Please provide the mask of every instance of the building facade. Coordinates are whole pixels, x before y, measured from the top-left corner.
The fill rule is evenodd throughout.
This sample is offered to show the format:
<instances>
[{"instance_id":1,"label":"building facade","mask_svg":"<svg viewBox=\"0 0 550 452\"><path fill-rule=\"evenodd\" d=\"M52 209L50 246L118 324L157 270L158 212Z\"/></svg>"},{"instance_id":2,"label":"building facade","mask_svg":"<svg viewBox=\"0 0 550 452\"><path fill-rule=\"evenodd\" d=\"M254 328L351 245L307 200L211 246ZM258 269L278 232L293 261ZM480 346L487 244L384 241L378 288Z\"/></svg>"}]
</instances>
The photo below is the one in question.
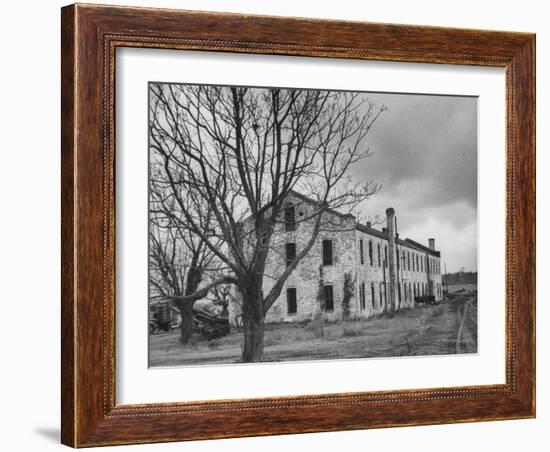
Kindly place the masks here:
<instances>
[{"instance_id":1,"label":"building facade","mask_svg":"<svg viewBox=\"0 0 550 452\"><path fill-rule=\"evenodd\" d=\"M415 306L416 297L433 296L437 302L443 298L440 252L435 249L435 239L429 239L428 247L410 239L401 239L396 230L395 211L390 207L386 212L386 226L380 230L372 227L370 223L360 224L354 215L345 215L333 210L323 213L322 226L311 249L289 276L281 293L266 315L266 322L292 322L309 320L321 315L330 320L368 317L381 313ZM267 294L287 266L309 241L314 227L316 202L302 195L295 193L285 202L284 219L277 226L271 242L262 287ZM241 314L239 292L229 306L229 314L231 322Z\"/></svg>"}]
</instances>

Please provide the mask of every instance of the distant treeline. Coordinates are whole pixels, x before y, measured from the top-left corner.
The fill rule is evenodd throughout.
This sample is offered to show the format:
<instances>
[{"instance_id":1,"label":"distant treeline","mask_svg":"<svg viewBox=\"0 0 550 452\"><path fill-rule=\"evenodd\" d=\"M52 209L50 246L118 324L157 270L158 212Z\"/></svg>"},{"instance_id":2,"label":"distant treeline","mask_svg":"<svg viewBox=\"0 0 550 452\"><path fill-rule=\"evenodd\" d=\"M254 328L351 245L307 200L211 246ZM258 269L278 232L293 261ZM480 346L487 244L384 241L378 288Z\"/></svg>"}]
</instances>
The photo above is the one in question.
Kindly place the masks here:
<instances>
[{"instance_id":1,"label":"distant treeline","mask_svg":"<svg viewBox=\"0 0 550 452\"><path fill-rule=\"evenodd\" d=\"M477 272L458 272L454 273L449 273L444 276L444 282L449 285L466 284L477 284Z\"/></svg>"}]
</instances>

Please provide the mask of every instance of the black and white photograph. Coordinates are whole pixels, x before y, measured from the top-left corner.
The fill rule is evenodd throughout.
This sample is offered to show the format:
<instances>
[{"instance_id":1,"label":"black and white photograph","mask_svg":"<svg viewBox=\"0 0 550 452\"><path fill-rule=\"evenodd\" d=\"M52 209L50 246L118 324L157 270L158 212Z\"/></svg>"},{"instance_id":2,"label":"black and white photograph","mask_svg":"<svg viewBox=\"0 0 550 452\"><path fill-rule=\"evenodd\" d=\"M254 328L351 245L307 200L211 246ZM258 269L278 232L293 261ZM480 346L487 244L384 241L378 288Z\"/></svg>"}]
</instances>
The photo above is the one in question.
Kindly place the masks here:
<instances>
[{"instance_id":1,"label":"black and white photograph","mask_svg":"<svg viewBox=\"0 0 550 452\"><path fill-rule=\"evenodd\" d=\"M233 86L148 82L148 151L149 155L148 206L148 307L149 367L184 366L473 354L478 352L478 307L477 303L478 219L477 209L478 99L472 96L343 91L279 87Z\"/></svg>"}]
</instances>

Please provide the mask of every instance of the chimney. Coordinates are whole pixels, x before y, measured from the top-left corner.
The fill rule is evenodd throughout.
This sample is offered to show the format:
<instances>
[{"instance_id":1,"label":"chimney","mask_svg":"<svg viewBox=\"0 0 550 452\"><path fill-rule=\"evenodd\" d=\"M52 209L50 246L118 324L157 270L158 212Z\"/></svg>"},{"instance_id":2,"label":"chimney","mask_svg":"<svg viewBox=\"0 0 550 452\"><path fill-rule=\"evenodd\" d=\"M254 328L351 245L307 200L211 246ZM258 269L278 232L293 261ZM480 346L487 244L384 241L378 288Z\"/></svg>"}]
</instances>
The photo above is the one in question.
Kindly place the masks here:
<instances>
[{"instance_id":1,"label":"chimney","mask_svg":"<svg viewBox=\"0 0 550 452\"><path fill-rule=\"evenodd\" d=\"M433 238L429 238L429 247L430 249L435 251L435 239Z\"/></svg>"},{"instance_id":2,"label":"chimney","mask_svg":"<svg viewBox=\"0 0 550 452\"><path fill-rule=\"evenodd\" d=\"M388 246L388 258L389 280L389 310L394 311L396 308L396 278L397 274L396 269L396 263L395 259L396 255L395 242L395 210L391 207L386 210Z\"/></svg>"},{"instance_id":3,"label":"chimney","mask_svg":"<svg viewBox=\"0 0 550 452\"><path fill-rule=\"evenodd\" d=\"M367 221L366 224L367 227L370 228L371 228L371 224L372 225L370 221Z\"/></svg>"},{"instance_id":4,"label":"chimney","mask_svg":"<svg viewBox=\"0 0 550 452\"><path fill-rule=\"evenodd\" d=\"M382 231L385 236L387 233L387 228L384 227L383 229L382 227Z\"/></svg>"}]
</instances>

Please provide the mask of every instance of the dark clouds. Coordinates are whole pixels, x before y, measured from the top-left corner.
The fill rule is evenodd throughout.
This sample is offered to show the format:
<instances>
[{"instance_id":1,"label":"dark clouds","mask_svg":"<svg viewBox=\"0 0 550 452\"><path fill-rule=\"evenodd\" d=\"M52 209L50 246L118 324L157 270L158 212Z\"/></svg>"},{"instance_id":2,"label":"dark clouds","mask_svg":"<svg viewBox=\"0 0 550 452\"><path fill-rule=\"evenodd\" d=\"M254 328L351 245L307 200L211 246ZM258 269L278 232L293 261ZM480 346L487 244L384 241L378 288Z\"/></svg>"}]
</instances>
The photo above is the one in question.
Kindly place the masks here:
<instances>
[{"instance_id":1,"label":"dark clouds","mask_svg":"<svg viewBox=\"0 0 550 452\"><path fill-rule=\"evenodd\" d=\"M401 236L407 236L425 243L429 237L435 237L437 248L441 250L449 271L456 271L463 267L468 270L477 270L477 98L466 97L394 94L367 94L376 103L387 105L387 109L372 129L368 140L373 156L354 168L354 175L359 178L369 178L383 185L381 192L364 204L363 209L367 216L383 218L385 209L390 206L396 208Z\"/></svg>"}]
</instances>

